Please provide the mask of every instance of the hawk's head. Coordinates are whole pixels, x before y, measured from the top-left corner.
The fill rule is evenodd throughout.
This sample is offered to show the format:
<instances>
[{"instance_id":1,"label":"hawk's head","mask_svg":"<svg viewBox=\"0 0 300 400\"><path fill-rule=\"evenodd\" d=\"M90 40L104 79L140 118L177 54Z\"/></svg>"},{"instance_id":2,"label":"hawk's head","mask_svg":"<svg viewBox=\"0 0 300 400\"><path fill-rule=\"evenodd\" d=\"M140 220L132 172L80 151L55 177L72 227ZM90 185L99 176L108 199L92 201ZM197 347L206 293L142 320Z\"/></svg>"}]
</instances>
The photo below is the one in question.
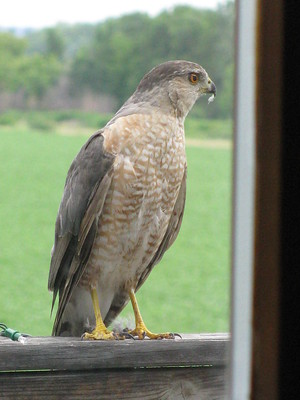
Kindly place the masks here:
<instances>
[{"instance_id":1,"label":"hawk's head","mask_svg":"<svg viewBox=\"0 0 300 400\"><path fill-rule=\"evenodd\" d=\"M197 64L187 61L178 60L176 61L169 61L159 65L153 69L143 77L130 101L136 103L147 103L155 107L159 107L163 111L169 112L173 108L178 116L185 117L199 97L204 94L211 93L216 97L216 86L210 78L204 68Z\"/></svg>"}]
</instances>

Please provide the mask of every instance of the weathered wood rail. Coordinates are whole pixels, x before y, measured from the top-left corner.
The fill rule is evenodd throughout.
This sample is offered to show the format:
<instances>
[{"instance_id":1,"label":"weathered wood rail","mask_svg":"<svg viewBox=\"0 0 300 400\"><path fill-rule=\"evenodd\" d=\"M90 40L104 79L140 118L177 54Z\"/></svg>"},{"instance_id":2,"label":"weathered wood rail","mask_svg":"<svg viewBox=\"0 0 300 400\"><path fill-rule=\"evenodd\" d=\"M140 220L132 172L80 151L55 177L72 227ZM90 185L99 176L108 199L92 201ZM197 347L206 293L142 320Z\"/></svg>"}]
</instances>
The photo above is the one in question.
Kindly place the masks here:
<instances>
[{"instance_id":1,"label":"weathered wood rail","mask_svg":"<svg viewBox=\"0 0 300 400\"><path fill-rule=\"evenodd\" d=\"M50 337L42 337L28 338L25 345L0 336L0 400L49 399L94 399L175 400L179 399L208 400L225 400L226 369L228 357L229 334L188 334L174 340L149 341L130 340L106 342L82 341L76 338Z\"/></svg>"}]
</instances>

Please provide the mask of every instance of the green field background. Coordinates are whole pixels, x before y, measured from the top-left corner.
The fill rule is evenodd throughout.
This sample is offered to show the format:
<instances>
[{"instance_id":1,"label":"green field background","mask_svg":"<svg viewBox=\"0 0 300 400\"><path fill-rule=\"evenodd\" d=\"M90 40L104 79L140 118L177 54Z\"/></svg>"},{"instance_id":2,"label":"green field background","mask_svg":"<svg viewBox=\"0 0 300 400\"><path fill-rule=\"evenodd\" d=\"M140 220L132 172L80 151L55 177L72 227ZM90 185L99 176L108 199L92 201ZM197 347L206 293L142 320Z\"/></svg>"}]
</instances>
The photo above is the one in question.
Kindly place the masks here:
<instances>
[{"instance_id":1,"label":"green field background","mask_svg":"<svg viewBox=\"0 0 300 400\"><path fill-rule=\"evenodd\" d=\"M50 335L53 319L49 319L52 296L47 289L47 283L51 248L53 243L55 218L61 197L67 171L71 162L83 143L87 140L87 136L66 136L19 127L13 128L0 127L0 321L11 327L33 335ZM141 311L148 328L153 331L198 332L216 332L229 331L230 258L231 186L231 163L232 153L229 148L207 148L187 145L188 171L187 200L183 224L178 238L172 247L165 255L160 264L156 266L148 279L137 295ZM122 314L126 318L131 318L132 312L131 307L127 305ZM197 137L197 133L191 132L193 138Z\"/></svg>"}]
</instances>

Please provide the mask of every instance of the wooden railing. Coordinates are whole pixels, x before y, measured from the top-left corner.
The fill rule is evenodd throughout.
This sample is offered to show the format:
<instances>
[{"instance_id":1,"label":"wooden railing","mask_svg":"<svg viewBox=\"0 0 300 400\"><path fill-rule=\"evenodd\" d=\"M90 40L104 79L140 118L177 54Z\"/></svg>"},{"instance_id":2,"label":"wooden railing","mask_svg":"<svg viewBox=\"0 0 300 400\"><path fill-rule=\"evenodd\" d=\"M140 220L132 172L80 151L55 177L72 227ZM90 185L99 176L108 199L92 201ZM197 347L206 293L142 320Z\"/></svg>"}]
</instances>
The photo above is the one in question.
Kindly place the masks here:
<instances>
[{"instance_id":1,"label":"wooden railing","mask_svg":"<svg viewBox=\"0 0 300 400\"><path fill-rule=\"evenodd\" d=\"M173 340L153 340L96 341L82 341L76 338L50 337L42 337L28 338L25 344L14 342L7 338L0 338L0 399L29 400L42 399L98 399L102 400L120 399L175 400L179 399L208 400L225 400L225 389L227 357L229 340L228 334L187 334Z\"/></svg>"}]
</instances>

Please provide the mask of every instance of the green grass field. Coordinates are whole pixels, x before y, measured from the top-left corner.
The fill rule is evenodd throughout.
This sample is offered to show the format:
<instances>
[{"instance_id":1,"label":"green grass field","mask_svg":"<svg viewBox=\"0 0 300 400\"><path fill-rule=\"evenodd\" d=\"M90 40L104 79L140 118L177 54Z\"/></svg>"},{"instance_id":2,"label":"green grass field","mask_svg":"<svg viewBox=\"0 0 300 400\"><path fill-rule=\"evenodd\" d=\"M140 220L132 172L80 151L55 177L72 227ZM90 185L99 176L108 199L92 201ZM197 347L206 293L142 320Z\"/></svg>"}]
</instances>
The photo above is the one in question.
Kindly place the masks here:
<instances>
[{"instance_id":1,"label":"green grass field","mask_svg":"<svg viewBox=\"0 0 300 400\"><path fill-rule=\"evenodd\" d=\"M86 136L63 136L44 131L40 132L23 128L8 128L2 125L0 129L0 270L0 321L21 331L36 335L49 335L51 331L50 308L52 296L47 289L47 282L51 248L53 243L55 218L62 193L64 182L69 165L81 146L87 140ZM199 332L229 331L230 241L231 151L227 149L208 149L196 147L187 147L188 165L188 185L186 209L181 231L175 244L165 255L161 263L157 265L147 281L138 293L138 299L145 322L152 331ZM122 315L126 317L132 314L131 308L127 306ZM194 131L191 136L196 137Z\"/></svg>"}]
</instances>

